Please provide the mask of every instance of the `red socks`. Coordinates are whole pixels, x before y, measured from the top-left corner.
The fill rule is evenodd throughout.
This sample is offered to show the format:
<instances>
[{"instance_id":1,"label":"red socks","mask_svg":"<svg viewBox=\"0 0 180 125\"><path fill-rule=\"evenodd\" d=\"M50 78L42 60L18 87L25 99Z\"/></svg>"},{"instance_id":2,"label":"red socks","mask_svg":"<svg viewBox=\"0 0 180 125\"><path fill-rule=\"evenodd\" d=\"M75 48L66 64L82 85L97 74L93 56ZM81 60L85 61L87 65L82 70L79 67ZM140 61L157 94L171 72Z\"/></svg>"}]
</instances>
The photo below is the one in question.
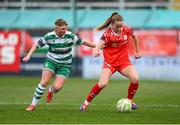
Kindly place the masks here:
<instances>
[{"instance_id":1,"label":"red socks","mask_svg":"<svg viewBox=\"0 0 180 125\"><path fill-rule=\"evenodd\" d=\"M101 88L100 88L98 84L95 84L88 95L86 99L88 102L91 102L93 98L97 95L98 95L98 93L103 89Z\"/></svg>"},{"instance_id":2,"label":"red socks","mask_svg":"<svg viewBox=\"0 0 180 125\"><path fill-rule=\"evenodd\" d=\"M136 93L137 90L139 86L139 82L137 80L137 83L133 83L131 82L128 89L128 99L132 99Z\"/></svg>"},{"instance_id":3,"label":"red socks","mask_svg":"<svg viewBox=\"0 0 180 125\"><path fill-rule=\"evenodd\" d=\"M98 84L95 84L92 88L86 99L88 102L91 102L94 97L99 94L99 92L103 89L101 88L100 88ZM137 83L130 83L128 90L128 99L132 99L134 96L137 90L139 85L138 80Z\"/></svg>"}]
</instances>

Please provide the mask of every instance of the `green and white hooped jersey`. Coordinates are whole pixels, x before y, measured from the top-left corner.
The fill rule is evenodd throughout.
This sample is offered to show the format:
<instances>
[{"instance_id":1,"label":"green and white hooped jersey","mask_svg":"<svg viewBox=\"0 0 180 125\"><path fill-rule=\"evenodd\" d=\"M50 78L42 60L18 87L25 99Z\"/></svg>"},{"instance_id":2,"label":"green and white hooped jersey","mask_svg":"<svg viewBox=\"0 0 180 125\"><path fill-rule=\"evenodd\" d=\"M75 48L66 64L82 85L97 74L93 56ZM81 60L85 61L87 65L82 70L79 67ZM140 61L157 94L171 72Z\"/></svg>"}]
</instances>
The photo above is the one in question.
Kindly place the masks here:
<instances>
[{"instance_id":1,"label":"green and white hooped jersey","mask_svg":"<svg viewBox=\"0 0 180 125\"><path fill-rule=\"evenodd\" d=\"M44 45L48 45L49 47L47 55L47 58L58 64L63 65L70 66L72 62L72 46L75 45L81 45L83 43L82 39L78 38L77 35L72 33L73 32L68 31L61 37L57 36L55 32L55 31L48 33L37 42L37 46L40 47L40 48L46 46Z\"/></svg>"}]
</instances>

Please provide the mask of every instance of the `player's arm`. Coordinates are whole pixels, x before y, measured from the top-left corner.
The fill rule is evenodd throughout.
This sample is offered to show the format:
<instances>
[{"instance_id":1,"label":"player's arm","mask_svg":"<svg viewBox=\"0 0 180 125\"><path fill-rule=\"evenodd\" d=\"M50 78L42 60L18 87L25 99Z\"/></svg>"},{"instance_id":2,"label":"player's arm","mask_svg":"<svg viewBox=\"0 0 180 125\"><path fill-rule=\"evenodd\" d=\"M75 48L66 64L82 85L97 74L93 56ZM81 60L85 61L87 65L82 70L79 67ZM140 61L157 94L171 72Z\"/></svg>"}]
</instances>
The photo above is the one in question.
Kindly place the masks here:
<instances>
[{"instance_id":1,"label":"player's arm","mask_svg":"<svg viewBox=\"0 0 180 125\"><path fill-rule=\"evenodd\" d=\"M131 35L133 39L135 46L135 52L136 50L135 57L137 59L141 57L140 43L138 38L136 34L133 32L133 34Z\"/></svg>"},{"instance_id":2,"label":"player's arm","mask_svg":"<svg viewBox=\"0 0 180 125\"><path fill-rule=\"evenodd\" d=\"M26 62L30 59L32 55L36 50L38 48L44 47L46 45L47 41L46 38L49 36L46 36L42 38L36 42L34 42L34 43L27 55L23 58L23 61Z\"/></svg>"},{"instance_id":3,"label":"player's arm","mask_svg":"<svg viewBox=\"0 0 180 125\"><path fill-rule=\"evenodd\" d=\"M95 48L95 44L92 42L87 40L83 40L82 46L83 45L90 47Z\"/></svg>"},{"instance_id":4,"label":"player's arm","mask_svg":"<svg viewBox=\"0 0 180 125\"><path fill-rule=\"evenodd\" d=\"M100 50L104 48L105 46L105 42L102 40L100 40L96 46L94 51L94 55L95 57L100 56Z\"/></svg>"},{"instance_id":5,"label":"player's arm","mask_svg":"<svg viewBox=\"0 0 180 125\"><path fill-rule=\"evenodd\" d=\"M27 55L23 58L23 61L26 62L30 59L32 55L37 48L37 43L35 41L34 43Z\"/></svg>"},{"instance_id":6,"label":"player's arm","mask_svg":"<svg viewBox=\"0 0 180 125\"><path fill-rule=\"evenodd\" d=\"M87 40L83 40L76 35L77 34L71 34L74 36L73 39L73 43L76 45L83 45L93 48L95 48L95 44L91 41Z\"/></svg>"}]
</instances>

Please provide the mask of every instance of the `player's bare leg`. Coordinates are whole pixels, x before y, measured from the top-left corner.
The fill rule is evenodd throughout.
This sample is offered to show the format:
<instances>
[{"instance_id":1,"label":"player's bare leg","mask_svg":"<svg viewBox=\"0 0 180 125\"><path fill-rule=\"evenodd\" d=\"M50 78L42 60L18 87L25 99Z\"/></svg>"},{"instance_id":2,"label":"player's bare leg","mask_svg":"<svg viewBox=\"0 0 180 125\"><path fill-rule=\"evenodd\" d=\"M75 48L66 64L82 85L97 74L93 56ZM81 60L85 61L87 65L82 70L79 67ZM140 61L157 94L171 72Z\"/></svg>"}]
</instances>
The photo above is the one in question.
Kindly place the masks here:
<instances>
[{"instance_id":1,"label":"player's bare leg","mask_svg":"<svg viewBox=\"0 0 180 125\"><path fill-rule=\"evenodd\" d=\"M30 105L25 109L28 111L34 111L37 104L42 96L47 85L51 78L52 78L53 74L52 72L46 69L45 68L42 72L41 80L39 84L38 85L35 90L34 97L33 97L31 105Z\"/></svg>"},{"instance_id":2,"label":"player's bare leg","mask_svg":"<svg viewBox=\"0 0 180 125\"><path fill-rule=\"evenodd\" d=\"M56 77L52 86L49 88L48 93L46 99L46 103L50 103L52 100L54 93L57 93L63 86L65 82L66 78L67 77L61 76L56 76Z\"/></svg>"},{"instance_id":3,"label":"player's bare leg","mask_svg":"<svg viewBox=\"0 0 180 125\"><path fill-rule=\"evenodd\" d=\"M106 86L107 86L110 78L112 74L111 70L107 68L104 68L101 75L99 82L93 86L86 99L82 105L81 103L80 110L81 111L85 111L88 106L93 99L93 97L94 99L96 95L97 96L102 89Z\"/></svg>"},{"instance_id":4,"label":"player's bare leg","mask_svg":"<svg viewBox=\"0 0 180 125\"><path fill-rule=\"evenodd\" d=\"M130 82L128 90L128 99L130 99L132 104L132 109L137 109L138 106L136 104L133 100L134 95L135 96L137 89L138 91L139 83L139 77L137 72L133 65L129 65L131 66L128 66L121 71L121 74L128 78L131 82Z\"/></svg>"}]
</instances>

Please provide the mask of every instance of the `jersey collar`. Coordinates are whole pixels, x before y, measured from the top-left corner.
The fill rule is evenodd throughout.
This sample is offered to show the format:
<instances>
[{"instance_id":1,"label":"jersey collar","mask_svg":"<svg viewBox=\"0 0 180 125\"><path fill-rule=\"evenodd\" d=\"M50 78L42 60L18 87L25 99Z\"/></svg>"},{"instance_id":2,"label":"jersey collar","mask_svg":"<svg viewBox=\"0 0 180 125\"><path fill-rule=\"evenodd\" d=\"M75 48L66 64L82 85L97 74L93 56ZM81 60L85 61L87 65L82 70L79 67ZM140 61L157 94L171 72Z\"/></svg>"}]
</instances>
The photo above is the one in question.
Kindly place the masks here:
<instances>
[{"instance_id":1,"label":"jersey collar","mask_svg":"<svg viewBox=\"0 0 180 125\"><path fill-rule=\"evenodd\" d=\"M119 36L120 36L121 32L122 32L122 28L121 27L120 31L121 29L120 34L115 33L115 31L111 28L113 27L110 27L112 32L113 32L114 35Z\"/></svg>"},{"instance_id":2,"label":"jersey collar","mask_svg":"<svg viewBox=\"0 0 180 125\"><path fill-rule=\"evenodd\" d=\"M54 32L55 36L59 38L63 38L67 32L66 30L66 33L62 36L58 36L54 30Z\"/></svg>"}]
</instances>

